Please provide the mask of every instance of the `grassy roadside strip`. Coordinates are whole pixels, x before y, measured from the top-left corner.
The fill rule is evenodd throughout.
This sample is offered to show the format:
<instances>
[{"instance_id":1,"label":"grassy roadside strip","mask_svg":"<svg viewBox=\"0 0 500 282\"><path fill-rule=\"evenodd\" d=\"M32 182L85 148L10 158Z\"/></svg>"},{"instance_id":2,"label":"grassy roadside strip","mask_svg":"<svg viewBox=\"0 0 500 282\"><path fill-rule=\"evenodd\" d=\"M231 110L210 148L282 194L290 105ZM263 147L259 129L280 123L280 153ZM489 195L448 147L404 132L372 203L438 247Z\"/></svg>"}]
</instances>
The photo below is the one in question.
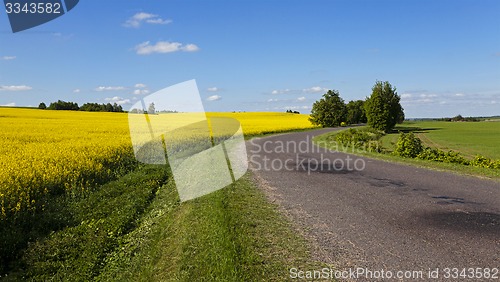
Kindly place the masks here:
<instances>
[{"instance_id":1,"label":"grassy roadside strip","mask_svg":"<svg viewBox=\"0 0 500 282\"><path fill-rule=\"evenodd\" d=\"M493 180L500 181L500 171L493 169L475 167L462 165L458 164L437 162L425 160L405 158L389 154L365 151L350 147L344 148L342 146L338 146L339 148L343 148L343 152L375 159L409 165L443 171L450 172L457 174L493 179ZM331 149L336 149L337 147L335 141L335 135L344 130L340 130L320 135L313 138L313 142L322 147L327 147ZM392 135L387 136L387 135L382 138L382 144L385 148L392 141L397 140L397 134L395 140Z\"/></svg>"},{"instance_id":2,"label":"grassy roadside strip","mask_svg":"<svg viewBox=\"0 0 500 282\"><path fill-rule=\"evenodd\" d=\"M139 227L126 237L124 246L112 255L112 262L107 265L98 280L143 281L282 281L287 279L290 267L311 268L319 268L325 265L311 260L306 241L294 231L292 225L277 210L276 206L268 202L265 196L250 179L249 173L232 185L216 192L194 200L180 204L171 182L160 189L159 193Z\"/></svg>"},{"instance_id":3,"label":"grassy roadside strip","mask_svg":"<svg viewBox=\"0 0 500 282\"><path fill-rule=\"evenodd\" d=\"M318 269L326 265L312 261L305 239L296 233L291 224L254 184L249 173L230 186L206 196L180 204L174 184L164 166L146 166L102 187L85 198L68 200L65 210L73 223L31 244L25 251L8 276L0 277L7 281L27 280L32 281L60 280L65 281L283 281L289 276L289 268Z\"/></svg>"}]
</instances>

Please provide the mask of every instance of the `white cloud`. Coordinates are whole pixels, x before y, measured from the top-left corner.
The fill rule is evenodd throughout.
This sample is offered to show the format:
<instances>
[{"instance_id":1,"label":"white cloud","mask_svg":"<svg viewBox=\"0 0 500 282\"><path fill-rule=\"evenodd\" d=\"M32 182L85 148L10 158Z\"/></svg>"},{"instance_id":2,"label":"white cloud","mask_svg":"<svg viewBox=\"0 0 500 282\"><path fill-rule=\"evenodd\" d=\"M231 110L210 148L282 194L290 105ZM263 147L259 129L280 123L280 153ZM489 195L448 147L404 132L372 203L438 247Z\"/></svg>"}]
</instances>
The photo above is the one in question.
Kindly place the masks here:
<instances>
[{"instance_id":1,"label":"white cloud","mask_svg":"<svg viewBox=\"0 0 500 282\"><path fill-rule=\"evenodd\" d=\"M74 88L73 93L79 93L82 91L79 89L75 89Z\"/></svg>"},{"instance_id":2,"label":"white cloud","mask_svg":"<svg viewBox=\"0 0 500 282\"><path fill-rule=\"evenodd\" d=\"M12 60L16 59L16 56L2 56L4 57L0 57L1 60Z\"/></svg>"},{"instance_id":3,"label":"white cloud","mask_svg":"<svg viewBox=\"0 0 500 282\"><path fill-rule=\"evenodd\" d=\"M109 98L105 98L105 101L110 102L112 102L118 104L118 105L129 104L131 103L130 99L125 99L121 97L115 96L116 97Z\"/></svg>"},{"instance_id":4,"label":"white cloud","mask_svg":"<svg viewBox=\"0 0 500 282\"><path fill-rule=\"evenodd\" d=\"M4 86L0 86L0 91L24 91L31 90L32 88L32 87L24 85L12 85L8 86L2 85Z\"/></svg>"},{"instance_id":5,"label":"white cloud","mask_svg":"<svg viewBox=\"0 0 500 282\"><path fill-rule=\"evenodd\" d=\"M430 98L437 97L437 95L433 94L420 94L420 97L423 98Z\"/></svg>"},{"instance_id":6,"label":"white cloud","mask_svg":"<svg viewBox=\"0 0 500 282\"><path fill-rule=\"evenodd\" d=\"M197 45L193 44L188 44L181 48L183 50L181 51L190 52L195 52L199 50L199 47Z\"/></svg>"},{"instance_id":7,"label":"white cloud","mask_svg":"<svg viewBox=\"0 0 500 282\"><path fill-rule=\"evenodd\" d=\"M463 97L466 96L462 93L456 93L455 96L459 97Z\"/></svg>"},{"instance_id":8,"label":"white cloud","mask_svg":"<svg viewBox=\"0 0 500 282\"><path fill-rule=\"evenodd\" d=\"M133 94L138 95L145 95L150 93L150 91L146 89L135 89L133 92Z\"/></svg>"},{"instance_id":9,"label":"white cloud","mask_svg":"<svg viewBox=\"0 0 500 282\"><path fill-rule=\"evenodd\" d=\"M0 106L9 107L15 107L16 105L16 103L12 102L14 103L3 104L5 105L0 105Z\"/></svg>"},{"instance_id":10,"label":"white cloud","mask_svg":"<svg viewBox=\"0 0 500 282\"><path fill-rule=\"evenodd\" d=\"M169 19L165 20L160 18L153 18L155 19L150 19L146 20L146 23L155 24L168 24L172 22L173 21Z\"/></svg>"},{"instance_id":11,"label":"white cloud","mask_svg":"<svg viewBox=\"0 0 500 282\"><path fill-rule=\"evenodd\" d=\"M297 98L297 101L302 102L306 100L306 97L301 97Z\"/></svg>"},{"instance_id":12,"label":"white cloud","mask_svg":"<svg viewBox=\"0 0 500 282\"><path fill-rule=\"evenodd\" d=\"M135 95L145 95L150 93L149 89L147 89L147 85L140 83L138 83L133 86L136 88L132 93Z\"/></svg>"},{"instance_id":13,"label":"white cloud","mask_svg":"<svg viewBox=\"0 0 500 282\"><path fill-rule=\"evenodd\" d=\"M205 100L210 101L217 101L222 99L222 97L218 95L213 95L211 96L210 96Z\"/></svg>"},{"instance_id":14,"label":"white cloud","mask_svg":"<svg viewBox=\"0 0 500 282\"><path fill-rule=\"evenodd\" d=\"M274 90L270 93L275 95L280 94L284 94L290 92L290 89L284 89L280 90Z\"/></svg>"},{"instance_id":15,"label":"white cloud","mask_svg":"<svg viewBox=\"0 0 500 282\"><path fill-rule=\"evenodd\" d=\"M208 90L206 91L213 92L218 92L220 89L216 87L210 87L206 89Z\"/></svg>"},{"instance_id":16,"label":"white cloud","mask_svg":"<svg viewBox=\"0 0 500 282\"><path fill-rule=\"evenodd\" d=\"M104 91L119 91L124 90L127 88L120 86L100 86L96 88L95 87L95 91L101 92Z\"/></svg>"},{"instance_id":17,"label":"white cloud","mask_svg":"<svg viewBox=\"0 0 500 282\"><path fill-rule=\"evenodd\" d=\"M199 50L199 47L194 44L190 44L184 45L182 43L176 42L160 41L153 45L150 44L150 41L147 41L140 44L135 47L136 53L140 55L147 55L155 53L168 53L181 51L186 52L194 52Z\"/></svg>"},{"instance_id":18,"label":"white cloud","mask_svg":"<svg viewBox=\"0 0 500 282\"><path fill-rule=\"evenodd\" d=\"M433 98L439 97L442 98L443 94L439 94L429 93L429 91L425 90L415 90L413 91L407 91L400 96L402 101L400 101L406 105L424 104L435 103L440 103Z\"/></svg>"},{"instance_id":19,"label":"white cloud","mask_svg":"<svg viewBox=\"0 0 500 282\"><path fill-rule=\"evenodd\" d=\"M313 86L313 87L305 89L303 89L303 92L308 93L315 93L324 92L329 91L327 90L329 89L318 86Z\"/></svg>"},{"instance_id":20,"label":"white cloud","mask_svg":"<svg viewBox=\"0 0 500 282\"><path fill-rule=\"evenodd\" d=\"M131 27L136 28L140 27L143 22L145 22L151 24L168 24L172 22L172 20L168 19L165 20L154 14L142 12L139 12L134 15L126 21L123 25L126 27Z\"/></svg>"},{"instance_id":21,"label":"white cloud","mask_svg":"<svg viewBox=\"0 0 500 282\"><path fill-rule=\"evenodd\" d=\"M268 99L267 102L278 102L278 99Z\"/></svg>"}]
</instances>

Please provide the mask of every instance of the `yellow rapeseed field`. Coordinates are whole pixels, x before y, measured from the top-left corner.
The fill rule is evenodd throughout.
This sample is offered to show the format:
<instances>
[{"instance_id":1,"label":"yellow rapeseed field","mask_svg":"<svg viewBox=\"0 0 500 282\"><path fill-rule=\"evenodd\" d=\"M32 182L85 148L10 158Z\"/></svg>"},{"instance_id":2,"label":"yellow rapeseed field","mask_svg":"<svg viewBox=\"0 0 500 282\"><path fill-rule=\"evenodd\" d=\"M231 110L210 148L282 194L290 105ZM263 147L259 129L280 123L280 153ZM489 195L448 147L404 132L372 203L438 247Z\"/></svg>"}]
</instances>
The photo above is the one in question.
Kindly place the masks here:
<instances>
[{"instance_id":1,"label":"yellow rapeseed field","mask_svg":"<svg viewBox=\"0 0 500 282\"><path fill-rule=\"evenodd\" d=\"M48 111L24 109L0 108L0 198L1 216L6 217L22 211L31 211L41 206L40 199L46 194L59 194L71 189L82 189L111 179L119 169L131 165L133 158L126 120L127 114L54 111Z\"/></svg>"},{"instance_id":2,"label":"yellow rapeseed field","mask_svg":"<svg viewBox=\"0 0 500 282\"><path fill-rule=\"evenodd\" d=\"M240 122L245 135L256 135L268 133L275 133L293 130L315 128L308 119L310 115L300 114L269 112L254 112L232 113L216 112L207 114L208 117L227 117L236 119Z\"/></svg>"},{"instance_id":3,"label":"yellow rapeseed field","mask_svg":"<svg viewBox=\"0 0 500 282\"><path fill-rule=\"evenodd\" d=\"M135 163L129 131L127 113L100 113L65 111L55 111L31 109L0 108L0 220L21 212L32 211L43 208L43 198L47 196L83 190L114 178L121 172L132 169ZM308 120L308 115L280 113L208 113L207 117L231 117L240 121L245 135L254 135L315 127Z\"/></svg>"}]
</instances>

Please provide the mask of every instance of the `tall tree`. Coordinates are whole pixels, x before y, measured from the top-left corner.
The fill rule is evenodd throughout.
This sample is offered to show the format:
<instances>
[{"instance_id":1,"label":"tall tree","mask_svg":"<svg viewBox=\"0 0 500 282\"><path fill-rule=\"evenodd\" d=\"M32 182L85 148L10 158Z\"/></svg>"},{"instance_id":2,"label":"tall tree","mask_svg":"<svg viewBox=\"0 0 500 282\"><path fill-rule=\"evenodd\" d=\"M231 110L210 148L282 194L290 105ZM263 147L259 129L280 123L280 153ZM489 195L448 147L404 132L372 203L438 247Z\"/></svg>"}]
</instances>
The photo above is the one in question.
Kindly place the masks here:
<instances>
[{"instance_id":1,"label":"tall tree","mask_svg":"<svg viewBox=\"0 0 500 282\"><path fill-rule=\"evenodd\" d=\"M348 124L353 124L366 123L367 121L366 114L364 106L364 101L362 100L357 100L355 101L350 101L346 106L347 114L346 119Z\"/></svg>"},{"instance_id":2,"label":"tall tree","mask_svg":"<svg viewBox=\"0 0 500 282\"><path fill-rule=\"evenodd\" d=\"M368 125L375 129L381 130L388 132L392 130L397 123L401 123L404 119L404 114L403 109L400 103L400 97L397 93L395 88L387 81L383 82L377 81L373 87L371 96L365 101L365 107Z\"/></svg>"},{"instance_id":3,"label":"tall tree","mask_svg":"<svg viewBox=\"0 0 500 282\"><path fill-rule=\"evenodd\" d=\"M344 101L340 96L339 92L335 90L328 90L328 92L323 95L323 98L315 102L313 105L311 113L309 120L316 125L320 125L324 127L332 127L339 126L341 122L345 121L346 113L346 107Z\"/></svg>"}]
</instances>

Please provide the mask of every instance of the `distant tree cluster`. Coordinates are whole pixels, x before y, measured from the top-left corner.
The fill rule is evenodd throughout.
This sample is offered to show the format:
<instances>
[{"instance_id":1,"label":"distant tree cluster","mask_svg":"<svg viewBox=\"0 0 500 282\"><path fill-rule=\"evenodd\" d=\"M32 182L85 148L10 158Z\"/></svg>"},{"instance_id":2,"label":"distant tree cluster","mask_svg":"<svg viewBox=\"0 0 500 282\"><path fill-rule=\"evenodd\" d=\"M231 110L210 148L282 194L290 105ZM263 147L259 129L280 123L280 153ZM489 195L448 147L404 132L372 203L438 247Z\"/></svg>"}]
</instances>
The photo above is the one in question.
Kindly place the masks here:
<instances>
[{"instance_id":1,"label":"distant tree cluster","mask_svg":"<svg viewBox=\"0 0 500 282\"><path fill-rule=\"evenodd\" d=\"M301 113L297 111L293 111L289 109L285 111L287 112L285 113L299 114Z\"/></svg>"},{"instance_id":2,"label":"distant tree cluster","mask_svg":"<svg viewBox=\"0 0 500 282\"><path fill-rule=\"evenodd\" d=\"M129 112L129 113L138 114L143 114L145 111L141 109L133 108L135 109L131 109Z\"/></svg>"},{"instance_id":3,"label":"distant tree cluster","mask_svg":"<svg viewBox=\"0 0 500 282\"><path fill-rule=\"evenodd\" d=\"M113 104L109 103L105 104L91 103L86 103L79 107L77 103L58 100L57 102L53 102L47 107L45 103L40 103L38 109L59 110L82 111L101 112L124 112L122 106L115 103Z\"/></svg>"},{"instance_id":4,"label":"distant tree cluster","mask_svg":"<svg viewBox=\"0 0 500 282\"><path fill-rule=\"evenodd\" d=\"M462 122L477 122L481 121L481 119L476 117L464 117L460 114L452 118L443 118L440 120L445 121Z\"/></svg>"},{"instance_id":5,"label":"distant tree cluster","mask_svg":"<svg viewBox=\"0 0 500 282\"><path fill-rule=\"evenodd\" d=\"M174 110L160 110L162 111L156 110L155 105L154 103L150 103L147 110L134 108L129 111L129 113L140 114L146 114L144 113L151 114L158 114L163 113L161 114L168 113L178 113L178 111Z\"/></svg>"},{"instance_id":6,"label":"distant tree cluster","mask_svg":"<svg viewBox=\"0 0 500 282\"><path fill-rule=\"evenodd\" d=\"M45 109L52 110L69 110L78 111L79 109L79 107L77 103L72 102L68 102L60 100L56 101L58 102L53 102Z\"/></svg>"},{"instance_id":7,"label":"distant tree cluster","mask_svg":"<svg viewBox=\"0 0 500 282\"><path fill-rule=\"evenodd\" d=\"M352 124L367 123L370 127L387 132L393 129L396 124L404 122L404 114L402 106L400 104L400 98L397 94L396 89L388 82L377 81L373 87L371 96L366 98L366 100L362 100L350 101L347 105L340 96L339 92L335 90L330 90L322 96L324 97L313 104L310 120L313 124L320 125L324 127L333 127L345 124Z\"/></svg>"},{"instance_id":8,"label":"distant tree cluster","mask_svg":"<svg viewBox=\"0 0 500 282\"><path fill-rule=\"evenodd\" d=\"M123 110L122 106L115 103L113 104L109 103L105 104L91 103L85 103L87 104L83 104L80 108L81 111L102 112L123 112Z\"/></svg>"}]
</instances>

